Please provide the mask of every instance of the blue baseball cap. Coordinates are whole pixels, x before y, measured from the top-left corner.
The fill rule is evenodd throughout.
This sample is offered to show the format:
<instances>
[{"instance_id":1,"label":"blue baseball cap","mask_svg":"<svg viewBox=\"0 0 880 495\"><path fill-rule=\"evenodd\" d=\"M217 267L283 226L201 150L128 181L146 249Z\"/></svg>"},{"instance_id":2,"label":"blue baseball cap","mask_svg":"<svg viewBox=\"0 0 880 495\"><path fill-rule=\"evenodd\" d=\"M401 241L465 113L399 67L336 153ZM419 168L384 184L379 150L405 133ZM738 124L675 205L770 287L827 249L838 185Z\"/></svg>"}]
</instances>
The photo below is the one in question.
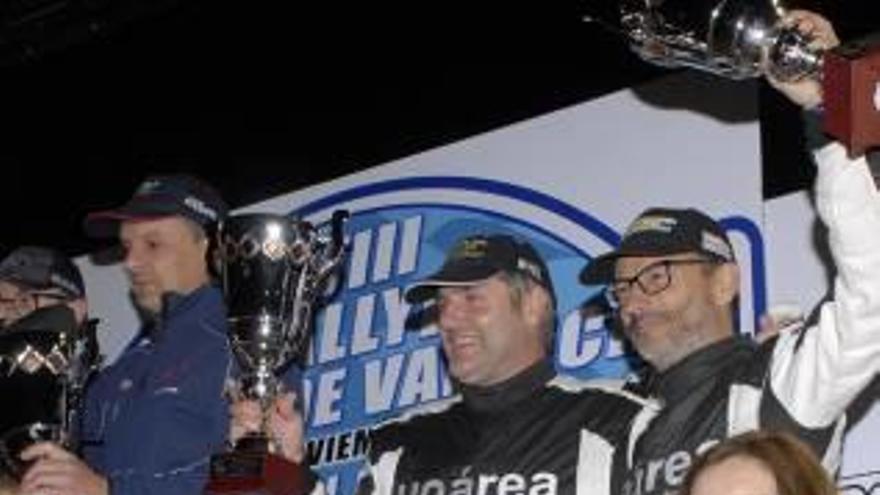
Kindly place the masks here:
<instances>
[{"instance_id":1,"label":"blue baseball cap","mask_svg":"<svg viewBox=\"0 0 880 495\"><path fill-rule=\"evenodd\" d=\"M139 186L129 201L117 209L91 213L86 218L84 224L86 233L93 237L114 237L118 235L120 223L124 221L156 219L169 216L181 216L189 219L204 227L211 225L225 218L228 212L228 207L217 191L210 185L198 178L184 174L159 175L146 178Z\"/></svg>"},{"instance_id":2,"label":"blue baseball cap","mask_svg":"<svg viewBox=\"0 0 880 495\"><path fill-rule=\"evenodd\" d=\"M67 296L75 299L85 297L85 285L79 268L64 254L56 250L44 247L34 246L23 246L16 249L0 262L0 279L26 288L40 290L59 289Z\"/></svg>"}]
</instances>

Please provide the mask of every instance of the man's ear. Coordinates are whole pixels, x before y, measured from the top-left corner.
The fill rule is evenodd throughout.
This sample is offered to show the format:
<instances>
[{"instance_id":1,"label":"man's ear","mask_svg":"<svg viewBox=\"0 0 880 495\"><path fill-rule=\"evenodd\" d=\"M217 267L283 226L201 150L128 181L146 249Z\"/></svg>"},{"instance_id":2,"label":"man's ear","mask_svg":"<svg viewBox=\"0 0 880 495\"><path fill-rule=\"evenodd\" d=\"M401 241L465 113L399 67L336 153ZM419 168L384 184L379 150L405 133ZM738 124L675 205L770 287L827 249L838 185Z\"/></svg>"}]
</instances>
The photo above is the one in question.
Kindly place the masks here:
<instances>
[{"instance_id":1,"label":"man's ear","mask_svg":"<svg viewBox=\"0 0 880 495\"><path fill-rule=\"evenodd\" d=\"M67 305L73 310L76 321L78 325L81 325L86 318L88 311L88 307L86 299L83 297L68 302Z\"/></svg>"},{"instance_id":2,"label":"man's ear","mask_svg":"<svg viewBox=\"0 0 880 495\"><path fill-rule=\"evenodd\" d=\"M547 305L550 304L549 297L546 290L537 284L530 282L527 289L524 294L523 303L523 315L530 328L540 328Z\"/></svg>"},{"instance_id":3,"label":"man's ear","mask_svg":"<svg viewBox=\"0 0 880 495\"><path fill-rule=\"evenodd\" d=\"M202 236L202 237L198 239L198 248L203 257L207 259L209 249L211 245L210 239L206 236Z\"/></svg>"},{"instance_id":4,"label":"man's ear","mask_svg":"<svg viewBox=\"0 0 880 495\"><path fill-rule=\"evenodd\" d=\"M716 267L712 274L712 279L711 296L714 303L719 306L727 306L735 299L739 292L740 284L740 280L739 267L734 263L727 262Z\"/></svg>"}]
</instances>

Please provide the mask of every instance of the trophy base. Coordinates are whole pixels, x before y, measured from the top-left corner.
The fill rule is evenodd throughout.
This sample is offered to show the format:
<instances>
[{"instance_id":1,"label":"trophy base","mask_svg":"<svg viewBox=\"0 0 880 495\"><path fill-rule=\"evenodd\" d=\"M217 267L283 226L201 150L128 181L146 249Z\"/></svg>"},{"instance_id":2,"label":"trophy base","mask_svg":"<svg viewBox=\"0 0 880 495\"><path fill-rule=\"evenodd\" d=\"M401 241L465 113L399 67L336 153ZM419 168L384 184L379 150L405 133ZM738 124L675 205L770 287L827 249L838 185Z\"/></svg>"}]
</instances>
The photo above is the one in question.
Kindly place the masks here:
<instances>
[{"instance_id":1,"label":"trophy base","mask_svg":"<svg viewBox=\"0 0 880 495\"><path fill-rule=\"evenodd\" d=\"M315 483L315 477L307 466L291 462L279 456L262 452L240 452L235 451L212 456L210 466L210 478L204 492L205 495L305 495L311 491Z\"/></svg>"},{"instance_id":2,"label":"trophy base","mask_svg":"<svg viewBox=\"0 0 880 495\"><path fill-rule=\"evenodd\" d=\"M876 33L863 39L843 45L826 53L823 68L823 86L825 119L824 126L826 132L846 145L852 158L862 155L869 149L880 146L880 33Z\"/></svg>"}]
</instances>

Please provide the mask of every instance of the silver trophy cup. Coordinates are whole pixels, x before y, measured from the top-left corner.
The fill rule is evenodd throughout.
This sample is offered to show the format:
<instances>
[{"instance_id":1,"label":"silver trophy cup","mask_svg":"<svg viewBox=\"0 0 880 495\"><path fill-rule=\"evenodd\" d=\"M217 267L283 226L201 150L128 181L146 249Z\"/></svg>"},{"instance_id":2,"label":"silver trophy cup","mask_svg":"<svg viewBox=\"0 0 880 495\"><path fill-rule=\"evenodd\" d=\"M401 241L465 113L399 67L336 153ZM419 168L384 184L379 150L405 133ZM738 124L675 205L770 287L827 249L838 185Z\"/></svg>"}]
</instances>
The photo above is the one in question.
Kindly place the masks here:
<instances>
[{"instance_id":1,"label":"silver trophy cup","mask_svg":"<svg viewBox=\"0 0 880 495\"><path fill-rule=\"evenodd\" d=\"M587 19L597 21L626 37L632 50L648 62L667 67L691 67L732 79L745 79L768 75L784 83L798 82L808 77L821 82L823 98L823 130L845 145L853 158L865 153L868 149L880 147L880 81L880 31L828 50L814 48L813 39L800 33L795 27L786 27L780 21L784 12L776 0L590 0L591 15Z\"/></svg>"},{"instance_id":2,"label":"silver trophy cup","mask_svg":"<svg viewBox=\"0 0 880 495\"><path fill-rule=\"evenodd\" d=\"M340 265L344 257L343 226L347 213L335 212L327 236L308 223L275 214L247 214L231 216L220 225L214 259L228 311L228 337L240 370L234 382L239 396L258 401L263 408L265 421L268 409L282 390L278 375L303 355L308 342L314 307L324 293L328 281ZM271 454L271 443L265 432L257 432L238 440L233 451L213 458L207 493L295 493L305 490L288 486L291 481L307 475L294 473L299 466L284 467L279 457Z\"/></svg>"},{"instance_id":3,"label":"silver trophy cup","mask_svg":"<svg viewBox=\"0 0 880 495\"><path fill-rule=\"evenodd\" d=\"M22 475L27 466L19 457L21 451L36 442L49 441L63 445L72 450L76 450L74 429L79 423L84 388L90 376L101 364L95 332L96 319L89 321L81 326L77 326L72 310L63 304L39 309L0 332L0 396L5 397L8 405L0 413L0 459L5 469L16 477Z\"/></svg>"},{"instance_id":4,"label":"silver trophy cup","mask_svg":"<svg viewBox=\"0 0 880 495\"><path fill-rule=\"evenodd\" d=\"M628 38L631 48L644 59L655 64L668 67L691 67L733 79L759 78L765 71L781 81L795 81L820 71L822 54L809 46L811 41L794 29L781 26L779 21L784 12L775 0L618 0L618 19L598 18L605 24L620 25L615 29ZM593 0L602 3L610 0Z\"/></svg>"}]
</instances>

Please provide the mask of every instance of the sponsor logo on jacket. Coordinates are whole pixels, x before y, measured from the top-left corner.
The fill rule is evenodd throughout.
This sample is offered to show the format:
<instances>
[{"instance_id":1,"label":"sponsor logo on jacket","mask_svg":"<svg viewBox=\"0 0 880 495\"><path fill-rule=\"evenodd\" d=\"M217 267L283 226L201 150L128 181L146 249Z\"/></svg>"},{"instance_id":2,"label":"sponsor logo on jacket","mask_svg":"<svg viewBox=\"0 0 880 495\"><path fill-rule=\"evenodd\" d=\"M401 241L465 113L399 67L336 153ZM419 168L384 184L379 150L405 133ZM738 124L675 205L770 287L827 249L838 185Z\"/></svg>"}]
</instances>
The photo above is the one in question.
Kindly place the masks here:
<instances>
[{"instance_id":1,"label":"sponsor logo on jacket","mask_svg":"<svg viewBox=\"0 0 880 495\"><path fill-rule=\"evenodd\" d=\"M414 481L398 484L395 488L394 495L552 495L558 493L558 479L556 474L548 472L538 472L527 475L515 472L500 474L472 473L471 468L467 467L462 470L459 477L448 479L431 479Z\"/></svg>"},{"instance_id":2,"label":"sponsor logo on jacket","mask_svg":"<svg viewBox=\"0 0 880 495\"><path fill-rule=\"evenodd\" d=\"M639 495L667 493L669 488L679 486L683 481L695 458L719 442L716 438L703 442L694 453L683 450L675 451L663 457L649 460L638 465L631 469L623 486L622 495Z\"/></svg>"}]
</instances>

